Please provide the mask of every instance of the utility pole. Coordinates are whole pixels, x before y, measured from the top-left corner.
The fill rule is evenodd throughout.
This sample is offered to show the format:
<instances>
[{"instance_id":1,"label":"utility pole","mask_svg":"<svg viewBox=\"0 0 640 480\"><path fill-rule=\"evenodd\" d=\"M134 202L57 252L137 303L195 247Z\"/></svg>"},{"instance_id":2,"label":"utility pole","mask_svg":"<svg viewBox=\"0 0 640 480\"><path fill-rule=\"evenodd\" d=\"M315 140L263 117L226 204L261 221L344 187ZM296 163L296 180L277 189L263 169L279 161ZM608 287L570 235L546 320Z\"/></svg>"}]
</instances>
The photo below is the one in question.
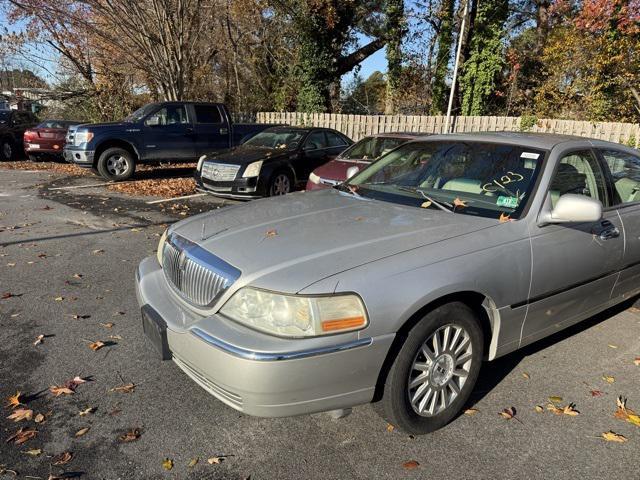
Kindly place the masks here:
<instances>
[{"instance_id":1,"label":"utility pole","mask_svg":"<svg viewBox=\"0 0 640 480\"><path fill-rule=\"evenodd\" d=\"M458 73L461 53L461 49L463 41L466 25L468 15L469 3L470 0L463 0L465 1L460 31L458 38L458 42L454 67L452 80L448 104L445 126L445 133L451 133L451 113Z\"/></svg>"}]
</instances>

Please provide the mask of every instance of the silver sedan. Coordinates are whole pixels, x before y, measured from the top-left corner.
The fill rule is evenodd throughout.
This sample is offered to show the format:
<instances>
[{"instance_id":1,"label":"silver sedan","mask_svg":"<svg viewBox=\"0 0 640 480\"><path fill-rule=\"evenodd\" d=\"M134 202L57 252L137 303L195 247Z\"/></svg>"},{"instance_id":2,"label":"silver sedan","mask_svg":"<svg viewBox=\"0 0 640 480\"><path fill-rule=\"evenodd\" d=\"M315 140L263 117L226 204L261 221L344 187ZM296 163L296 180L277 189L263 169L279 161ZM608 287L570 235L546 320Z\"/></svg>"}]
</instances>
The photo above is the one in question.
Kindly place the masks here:
<instances>
[{"instance_id":1,"label":"silver sedan","mask_svg":"<svg viewBox=\"0 0 640 480\"><path fill-rule=\"evenodd\" d=\"M142 309L144 331L164 359L172 359L190 377L224 403L248 414L269 417L328 411L344 412L356 405L375 401L386 420L407 432L418 434L433 431L451 421L468 401L483 361L497 358L580 321L640 292L640 152L617 144L574 137L507 133L434 136L400 146L337 188L258 201L195 216L171 226L160 241L157 255L143 260L137 272L137 294Z\"/></svg>"}]
</instances>

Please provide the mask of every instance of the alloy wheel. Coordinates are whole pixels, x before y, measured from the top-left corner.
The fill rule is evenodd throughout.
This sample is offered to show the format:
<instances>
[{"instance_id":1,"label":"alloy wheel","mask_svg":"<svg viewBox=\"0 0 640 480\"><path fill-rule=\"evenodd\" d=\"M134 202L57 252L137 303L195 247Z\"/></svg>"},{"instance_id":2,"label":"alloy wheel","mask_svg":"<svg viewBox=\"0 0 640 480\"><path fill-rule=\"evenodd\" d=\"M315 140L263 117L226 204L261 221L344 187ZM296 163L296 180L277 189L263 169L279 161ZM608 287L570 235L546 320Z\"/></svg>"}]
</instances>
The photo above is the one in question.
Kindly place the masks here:
<instances>
[{"instance_id":1,"label":"alloy wheel","mask_svg":"<svg viewBox=\"0 0 640 480\"><path fill-rule=\"evenodd\" d=\"M118 176L122 175L126 171L128 167L128 163L126 158L121 155L112 155L107 159L106 164L107 170L111 175Z\"/></svg>"},{"instance_id":2,"label":"alloy wheel","mask_svg":"<svg viewBox=\"0 0 640 480\"><path fill-rule=\"evenodd\" d=\"M439 328L429 336L419 349L414 359L410 370L407 388L410 403L414 411L420 416L429 417L437 415L446 409L457 397L466 381L470 371L472 362L472 346L470 334L461 326L456 324L448 324Z\"/></svg>"},{"instance_id":3,"label":"alloy wheel","mask_svg":"<svg viewBox=\"0 0 640 480\"><path fill-rule=\"evenodd\" d=\"M290 192L291 184L290 186L290 181L289 177L285 174L279 174L273 179L272 190L272 195L284 195Z\"/></svg>"}]
</instances>

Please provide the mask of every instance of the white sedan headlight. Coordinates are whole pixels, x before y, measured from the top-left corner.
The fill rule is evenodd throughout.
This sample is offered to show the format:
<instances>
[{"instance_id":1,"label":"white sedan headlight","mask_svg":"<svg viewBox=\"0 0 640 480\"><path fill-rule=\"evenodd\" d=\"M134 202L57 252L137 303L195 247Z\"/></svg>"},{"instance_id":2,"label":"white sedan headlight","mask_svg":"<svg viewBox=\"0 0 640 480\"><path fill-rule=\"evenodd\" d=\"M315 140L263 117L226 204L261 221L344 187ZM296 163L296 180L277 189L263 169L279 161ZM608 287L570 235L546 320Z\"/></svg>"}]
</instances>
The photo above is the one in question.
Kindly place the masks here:
<instances>
[{"instance_id":1,"label":"white sedan headlight","mask_svg":"<svg viewBox=\"0 0 640 480\"><path fill-rule=\"evenodd\" d=\"M162 266L163 260L163 251L167 236L168 228L166 228L161 237L158 245L157 252L156 251L158 263Z\"/></svg>"},{"instance_id":2,"label":"white sedan headlight","mask_svg":"<svg viewBox=\"0 0 640 480\"><path fill-rule=\"evenodd\" d=\"M364 306L360 298L353 294L341 294L322 296L287 295L246 287L236 292L220 311L224 315L242 324L273 335L296 337L310 337L358 330L364 328L368 322Z\"/></svg>"},{"instance_id":3,"label":"white sedan headlight","mask_svg":"<svg viewBox=\"0 0 640 480\"><path fill-rule=\"evenodd\" d=\"M243 174L243 178L257 177L260 173L263 162L262 160L251 163L247 166Z\"/></svg>"},{"instance_id":4,"label":"white sedan headlight","mask_svg":"<svg viewBox=\"0 0 640 480\"><path fill-rule=\"evenodd\" d=\"M315 184L319 184L321 180L321 177L312 172L309 176L309 180L313 183Z\"/></svg>"},{"instance_id":5,"label":"white sedan headlight","mask_svg":"<svg viewBox=\"0 0 640 480\"><path fill-rule=\"evenodd\" d=\"M204 162L207 157L206 155L202 155L199 159L197 164L197 168L196 168L198 172L202 170L202 167Z\"/></svg>"}]
</instances>

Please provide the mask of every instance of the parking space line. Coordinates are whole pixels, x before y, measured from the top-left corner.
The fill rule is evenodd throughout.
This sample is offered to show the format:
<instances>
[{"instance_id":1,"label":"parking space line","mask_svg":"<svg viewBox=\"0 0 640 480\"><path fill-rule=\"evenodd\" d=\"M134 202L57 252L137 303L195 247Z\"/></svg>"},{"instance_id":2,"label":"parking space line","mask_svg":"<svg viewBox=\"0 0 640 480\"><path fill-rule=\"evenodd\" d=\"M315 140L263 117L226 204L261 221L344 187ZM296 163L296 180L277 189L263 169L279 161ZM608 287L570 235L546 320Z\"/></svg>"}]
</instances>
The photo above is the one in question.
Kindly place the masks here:
<instances>
[{"instance_id":1,"label":"parking space line","mask_svg":"<svg viewBox=\"0 0 640 480\"><path fill-rule=\"evenodd\" d=\"M207 195L206 193L197 193L199 194L195 194L189 195L176 197L165 199L150 201L146 202L146 204L156 204L165 202L169 202L178 200L194 198Z\"/></svg>"},{"instance_id":2,"label":"parking space line","mask_svg":"<svg viewBox=\"0 0 640 480\"><path fill-rule=\"evenodd\" d=\"M107 182L105 183L94 184L86 185L81 185L62 187L58 187L50 188L47 190L66 190L75 189L86 188L110 185L116 182ZM124 182L119 182L122 183L126 183Z\"/></svg>"}]
</instances>

